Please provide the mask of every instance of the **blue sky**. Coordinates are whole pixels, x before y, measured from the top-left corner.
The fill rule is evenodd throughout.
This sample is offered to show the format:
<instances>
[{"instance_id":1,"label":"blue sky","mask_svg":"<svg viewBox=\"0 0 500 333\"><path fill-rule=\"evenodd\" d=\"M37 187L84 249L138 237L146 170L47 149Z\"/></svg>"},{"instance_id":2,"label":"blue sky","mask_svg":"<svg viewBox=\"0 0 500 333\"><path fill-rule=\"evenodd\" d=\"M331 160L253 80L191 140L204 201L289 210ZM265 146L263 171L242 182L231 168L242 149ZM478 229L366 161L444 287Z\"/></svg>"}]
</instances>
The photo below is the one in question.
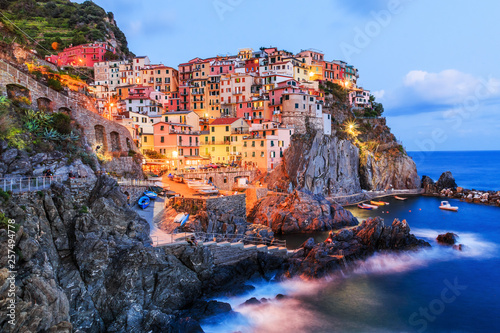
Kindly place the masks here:
<instances>
[{"instance_id":1,"label":"blue sky","mask_svg":"<svg viewBox=\"0 0 500 333\"><path fill-rule=\"evenodd\" d=\"M204 57L236 53L239 48L249 47L274 46L294 52L309 48L319 49L324 52L327 60L340 59L347 60L360 70L359 84L373 92L384 105L388 124L408 150L500 150L500 68L498 62L500 51L500 21L498 17L500 2L492 0L473 1L457 0L371 0L264 1L256 0L193 0L178 1L164 0L95 0L105 11L112 11L119 26L127 36L130 48L136 55L148 55L153 62L166 64L174 67L197 56Z\"/></svg>"}]
</instances>

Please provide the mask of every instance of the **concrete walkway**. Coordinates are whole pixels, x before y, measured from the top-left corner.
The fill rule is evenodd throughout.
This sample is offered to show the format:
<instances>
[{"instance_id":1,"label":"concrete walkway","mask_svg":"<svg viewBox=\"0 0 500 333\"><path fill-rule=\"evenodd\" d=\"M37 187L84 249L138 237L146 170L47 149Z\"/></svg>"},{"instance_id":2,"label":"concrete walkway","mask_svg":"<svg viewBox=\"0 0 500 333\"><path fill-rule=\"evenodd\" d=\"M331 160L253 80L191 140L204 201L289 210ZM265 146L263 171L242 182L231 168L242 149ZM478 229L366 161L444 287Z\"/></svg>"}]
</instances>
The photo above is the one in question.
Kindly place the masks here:
<instances>
[{"instance_id":1,"label":"concrete walkway","mask_svg":"<svg viewBox=\"0 0 500 333\"><path fill-rule=\"evenodd\" d=\"M134 204L133 209L143 218L147 221L150 227L150 236L154 244L161 244L172 243L174 239L174 235L165 232L158 228L157 225L158 219L160 219L163 214L165 202L164 198L158 196L156 200L151 200L150 204L147 208L143 210L136 204Z\"/></svg>"}]
</instances>

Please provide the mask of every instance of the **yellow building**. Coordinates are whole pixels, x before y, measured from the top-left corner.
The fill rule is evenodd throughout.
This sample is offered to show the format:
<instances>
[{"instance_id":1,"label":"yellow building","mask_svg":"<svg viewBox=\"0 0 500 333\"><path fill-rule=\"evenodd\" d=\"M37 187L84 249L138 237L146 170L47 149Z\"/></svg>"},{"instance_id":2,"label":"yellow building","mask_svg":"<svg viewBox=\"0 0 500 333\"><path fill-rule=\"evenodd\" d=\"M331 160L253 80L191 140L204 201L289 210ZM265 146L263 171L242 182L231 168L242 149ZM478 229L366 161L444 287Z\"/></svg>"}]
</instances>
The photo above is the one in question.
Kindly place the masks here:
<instances>
[{"instance_id":1,"label":"yellow building","mask_svg":"<svg viewBox=\"0 0 500 333\"><path fill-rule=\"evenodd\" d=\"M200 155L210 158L212 163L227 163L241 160L243 147L244 137L248 136L249 126L242 118L217 118L208 126L209 130L201 132L201 143L202 145Z\"/></svg>"}]
</instances>

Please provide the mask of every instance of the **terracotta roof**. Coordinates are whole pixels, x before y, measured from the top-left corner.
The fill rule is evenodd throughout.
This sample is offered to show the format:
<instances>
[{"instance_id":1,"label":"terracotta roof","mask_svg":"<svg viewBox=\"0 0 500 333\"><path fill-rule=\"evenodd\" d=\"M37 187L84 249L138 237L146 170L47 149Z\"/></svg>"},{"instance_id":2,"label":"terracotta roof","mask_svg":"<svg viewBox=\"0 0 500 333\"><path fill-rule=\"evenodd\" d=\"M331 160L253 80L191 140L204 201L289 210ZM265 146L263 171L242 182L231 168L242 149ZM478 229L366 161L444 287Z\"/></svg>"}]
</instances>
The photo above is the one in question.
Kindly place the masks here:
<instances>
[{"instance_id":1,"label":"terracotta roof","mask_svg":"<svg viewBox=\"0 0 500 333\"><path fill-rule=\"evenodd\" d=\"M219 119L215 119L210 125L227 125L231 124L240 119L241 118L217 118Z\"/></svg>"}]
</instances>

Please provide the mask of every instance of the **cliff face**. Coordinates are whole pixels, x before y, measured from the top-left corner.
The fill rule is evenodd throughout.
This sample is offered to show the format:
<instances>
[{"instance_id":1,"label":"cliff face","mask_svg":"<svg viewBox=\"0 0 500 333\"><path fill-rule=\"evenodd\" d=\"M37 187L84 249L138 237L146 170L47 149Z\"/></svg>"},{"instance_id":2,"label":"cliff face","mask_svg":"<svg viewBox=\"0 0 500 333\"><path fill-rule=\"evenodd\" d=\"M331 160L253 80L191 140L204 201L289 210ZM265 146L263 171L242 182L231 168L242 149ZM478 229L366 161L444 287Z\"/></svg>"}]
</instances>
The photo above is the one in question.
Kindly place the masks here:
<instances>
[{"instance_id":1,"label":"cliff face","mask_svg":"<svg viewBox=\"0 0 500 333\"><path fill-rule=\"evenodd\" d=\"M325 136L318 132L314 137L302 136L294 139L285 153L282 165L268 177L268 182L271 188L277 187L288 190L297 189L307 190L315 194L331 195L337 193L355 193L361 191L359 179L359 152L357 147L347 140L341 140L336 137Z\"/></svg>"},{"instance_id":2,"label":"cliff face","mask_svg":"<svg viewBox=\"0 0 500 333\"><path fill-rule=\"evenodd\" d=\"M418 188L420 183L415 164L411 158L394 147L375 154L365 150L361 153L359 148L350 141L341 139L335 136L326 136L318 132L313 136L303 135L294 139L284 155L283 163L265 179L271 189L278 188L290 192L295 189L310 191L314 194L320 194L330 196L358 193L363 189L370 190L381 190L388 189L391 185L396 189Z\"/></svg>"},{"instance_id":3,"label":"cliff face","mask_svg":"<svg viewBox=\"0 0 500 333\"><path fill-rule=\"evenodd\" d=\"M383 190L392 188L397 189L412 189L420 187L420 179L418 176L415 163L411 158L403 154L391 155L393 154L383 154L377 159L372 153L368 153L360 159L360 183L362 188L368 190Z\"/></svg>"},{"instance_id":4,"label":"cliff face","mask_svg":"<svg viewBox=\"0 0 500 333\"><path fill-rule=\"evenodd\" d=\"M9 198L5 194L0 197L0 211L10 219L14 219L18 228L15 237L15 278L16 290L15 327L10 327L7 306L0 301L0 332L50 332L201 332L198 322L189 319L183 310L197 303L203 293L230 288L255 274L268 272L281 266L282 262L263 253L236 263L216 266L210 248L205 246L193 247L181 245L164 248L152 248L149 236L149 224L126 205L126 197L113 179L101 175L94 185L84 184L78 187L60 184L54 184L49 191L22 194ZM0 300L6 300L10 284L6 256L0 256ZM10 240L2 215L0 215L0 245L6 250Z\"/></svg>"}]
</instances>

